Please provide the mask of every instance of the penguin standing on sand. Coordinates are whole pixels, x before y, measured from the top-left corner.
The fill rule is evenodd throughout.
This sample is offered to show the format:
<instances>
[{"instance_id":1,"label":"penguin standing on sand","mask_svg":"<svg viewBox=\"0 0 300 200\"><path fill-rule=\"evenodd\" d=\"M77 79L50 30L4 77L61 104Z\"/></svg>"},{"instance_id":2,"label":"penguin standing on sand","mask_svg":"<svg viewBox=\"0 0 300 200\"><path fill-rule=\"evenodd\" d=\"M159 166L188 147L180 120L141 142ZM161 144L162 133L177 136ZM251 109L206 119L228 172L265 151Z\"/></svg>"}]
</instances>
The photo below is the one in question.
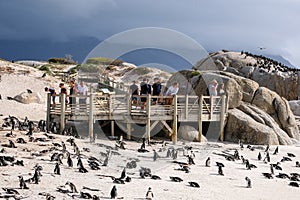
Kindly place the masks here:
<instances>
[{"instance_id":1,"label":"penguin standing on sand","mask_svg":"<svg viewBox=\"0 0 300 200\"><path fill-rule=\"evenodd\" d=\"M279 151L278 146L277 146L273 154L273 155L277 155Z\"/></svg>"},{"instance_id":2,"label":"penguin standing on sand","mask_svg":"<svg viewBox=\"0 0 300 200\"><path fill-rule=\"evenodd\" d=\"M68 153L67 156L67 163L69 167L73 167L73 161L72 161L70 153Z\"/></svg>"},{"instance_id":3,"label":"penguin standing on sand","mask_svg":"<svg viewBox=\"0 0 300 200\"><path fill-rule=\"evenodd\" d=\"M154 197L151 187L149 187L147 192L146 195L146 199L147 199L151 200L153 197L154 199Z\"/></svg>"},{"instance_id":4,"label":"penguin standing on sand","mask_svg":"<svg viewBox=\"0 0 300 200\"><path fill-rule=\"evenodd\" d=\"M58 162L57 162L54 169L54 174L61 175L60 172L60 167Z\"/></svg>"},{"instance_id":5,"label":"penguin standing on sand","mask_svg":"<svg viewBox=\"0 0 300 200\"><path fill-rule=\"evenodd\" d=\"M117 198L117 190L116 186L113 186L113 187L110 194L111 195L111 199L113 199Z\"/></svg>"},{"instance_id":6,"label":"penguin standing on sand","mask_svg":"<svg viewBox=\"0 0 300 200\"><path fill-rule=\"evenodd\" d=\"M258 160L260 161L262 158L260 151L258 155Z\"/></svg>"},{"instance_id":7,"label":"penguin standing on sand","mask_svg":"<svg viewBox=\"0 0 300 200\"><path fill-rule=\"evenodd\" d=\"M221 165L218 165L218 174L224 176L223 172L222 167Z\"/></svg>"},{"instance_id":8,"label":"penguin standing on sand","mask_svg":"<svg viewBox=\"0 0 300 200\"><path fill-rule=\"evenodd\" d=\"M247 188L252 188L251 180L247 177L245 177L245 179L247 182Z\"/></svg>"},{"instance_id":9,"label":"penguin standing on sand","mask_svg":"<svg viewBox=\"0 0 300 200\"><path fill-rule=\"evenodd\" d=\"M23 176L19 176L19 184L21 189L29 189L26 184L23 178Z\"/></svg>"},{"instance_id":10,"label":"penguin standing on sand","mask_svg":"<svg viewBox=\"0 0 300 200\"><path fill-rule=\"evenodd\" d=\"M156 161L158 157L158 154L154 148L153 153L154 153L153 156L153 161Z\"/></svg>"},{"instance_id":11,"label":"penguin standing on sand","mask_svg":"<svg viewBox=\"0 0 300 200\"><path fill-rule=\"evenodd\" d=\"M205 163L206 168L207 167L210 167L210 157L208 157Z\"/></svg>"}]
</instances>

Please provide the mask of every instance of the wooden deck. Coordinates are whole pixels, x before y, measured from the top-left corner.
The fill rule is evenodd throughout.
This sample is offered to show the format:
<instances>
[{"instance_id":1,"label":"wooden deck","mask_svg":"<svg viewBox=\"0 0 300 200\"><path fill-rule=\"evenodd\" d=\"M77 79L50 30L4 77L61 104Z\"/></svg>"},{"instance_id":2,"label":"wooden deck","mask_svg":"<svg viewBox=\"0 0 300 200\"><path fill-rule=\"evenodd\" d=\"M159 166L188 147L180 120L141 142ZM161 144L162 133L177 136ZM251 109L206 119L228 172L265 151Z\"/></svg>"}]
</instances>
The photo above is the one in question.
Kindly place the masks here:
<instances>
[{"instance_id":1,"label":"wooden deck","mask_svg":"<svg viewBox=\"0 0 300 200\"><path fill-rule=\"evenodd\" d=\"M146 124L146 134L149 140L151 130L160 122L169 130L169 134L172 138L173 142L176 143L177 139L177 122L195 122L199 123L199 136L201 141L202 129L202 121L219 121L221 125L220 135L220 139L223 140L223 131L224 121L226 116L227 106L226 96L201 96L177 95L173 97L167 96L153 96L149 95L145 96L133 96L126 94L110 94L92 93L86 97L75 95L67 96L76 98L77 103L72 105L63 103L63 104L57 102L55 106L51 105L51 97L48 93L47 108L47 121L49 125L54 119L59 119L60 123L60 131L64 129L67 120L80 120L89 121L89 132L92 142L94 137L93 132L93 122L98 120L105 121L121 121L127 124L127 134L129 139L131 135L131 129L130 124L134 123L141 124ZM170 105L153 105L152 98L157 98L162 102L169 98L173 98L173 103ZM141 109L141 105L140 98L146 98L146 106L144 110ZM61 103L67 97L63 94L57 96L57 101L59 98ZM132 104L132 97L137 98L139 103L137 106ZM80 105L79 103L79 98L86 98L86 104ZM171 121L172 126L169 125Z\"/></svg>"}]
</instances>

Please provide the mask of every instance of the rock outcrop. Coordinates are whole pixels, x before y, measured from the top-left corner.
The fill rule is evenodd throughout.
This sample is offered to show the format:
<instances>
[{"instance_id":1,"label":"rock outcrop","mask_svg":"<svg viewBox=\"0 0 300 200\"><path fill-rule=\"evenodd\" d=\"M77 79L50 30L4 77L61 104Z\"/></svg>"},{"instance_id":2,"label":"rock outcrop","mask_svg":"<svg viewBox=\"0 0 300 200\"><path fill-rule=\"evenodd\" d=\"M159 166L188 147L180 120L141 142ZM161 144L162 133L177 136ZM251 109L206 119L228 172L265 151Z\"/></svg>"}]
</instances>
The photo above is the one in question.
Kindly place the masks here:
<instances>
[{"instance_id":1,"label":"rock outcrop","mask_svg":"<svg viewBox=\"0 0 300 200\"><path fill-rule=\"evenodd\" d=\"M197 130L193 127L192 126L184 125L185 126L180 126L178 130L178 137L184 140L196 142L200 141L199 140L199 134L198 130ZM206 137L202 135L201 139L202 141L200 142L207 142L207 141Z\"/></svg>"},{"instance_id":2,"label":"rock outcrop","mask_svg":"<svg viewBox=\"0 0 300 200\"><path fill-rule=\"evenodd\" d=\"M300 92L300 72L293 69L289 69L285 66L283 66L279 63L270 59L265 58L261 56L250 55L245 53L237 52L233 52L221 51L209 55L209 57L202 60L197 63L194 68L200 70L209 68L216 70L227 72L250 79L258 83L261 87L265 87L275 92L288 100L294 100L298 99L298 95ZM214 63L214 66L211 64Z\"/></svg>"},{"instance_id":3,"label":"rock outcrop","mask_svg":"<svg viewBox=\"0 0 300 200\"><path fill-rule=\"evenodd\" d=\"M20 94L15 96L14 99L15 100L21 103L27 104L34 103L42 103L42 98L40 94L38 93L33 93L23 92Z\"/></svg>"},{"instance_id":4,"label":"rock outcrop","mask_svg":"<svg viewBox=\"0 0 300 200\"><path fill-rule=\"evenodd\" d=\"M229 108L227 121L224 129L225 133L225 140L228 141L237 142L239 139L245 143L257 144L284 145L292 144L294 140L300 140L299 130L294 116L291 110L288 102L285 98L281 97L276 93L264 87L260 87L258 83L254 81L228 72L210 71L201 71L197 74L193 72L194 76L190 76L191 72L183 71L181 75L175 74L170 80L175 81L180 76L181 91L184 92L189 91L189 93L199 95L207 95L207 88L210 81L214 79L221 83L225 83L225 90L229 100ZM184 137L193 138L187 133L183 133ZM186 90L188 83L190 83L192 89ZM186 83L183 81L185 76Z\"/></svg>"}]
</instances>

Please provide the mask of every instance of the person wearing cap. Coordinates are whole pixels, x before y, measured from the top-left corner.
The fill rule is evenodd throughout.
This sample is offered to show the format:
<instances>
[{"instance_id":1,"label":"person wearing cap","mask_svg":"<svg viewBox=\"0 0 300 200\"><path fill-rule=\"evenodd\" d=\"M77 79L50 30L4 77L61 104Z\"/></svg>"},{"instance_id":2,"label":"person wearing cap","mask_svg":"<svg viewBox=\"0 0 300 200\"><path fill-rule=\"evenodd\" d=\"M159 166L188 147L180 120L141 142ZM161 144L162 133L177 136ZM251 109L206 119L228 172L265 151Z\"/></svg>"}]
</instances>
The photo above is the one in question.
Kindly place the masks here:
<instances>
[{"instance_id":1,"label":"person wearing cap","mask_svg":"<svg viewBox=\"0 0 300 200\"><path fill-rule=\"evenodd\" d=\"M138 104L138 100L137 95L139 95L139 88L136 84L136 81L133 81L133 84L129 86L132 96L132 105L135 105L137 108Z\"/></svg>"},{"instance_id":2,"label":"person wearing cap","mask_svg":"<svg viewBox=\"0 0 300 200\"><path fill-rule=\"evenodd\" d=\"M141 90L141 95L145 95L144 96L148 94L151 94L151 87L149 83L148 85L149 80L145 78L144 78L142 83L140 84ZM142 106L141 107L142 111L145 108L146 104L146 102L147 98L145 97L141 97Z\"/></svg>"}]
</instances>

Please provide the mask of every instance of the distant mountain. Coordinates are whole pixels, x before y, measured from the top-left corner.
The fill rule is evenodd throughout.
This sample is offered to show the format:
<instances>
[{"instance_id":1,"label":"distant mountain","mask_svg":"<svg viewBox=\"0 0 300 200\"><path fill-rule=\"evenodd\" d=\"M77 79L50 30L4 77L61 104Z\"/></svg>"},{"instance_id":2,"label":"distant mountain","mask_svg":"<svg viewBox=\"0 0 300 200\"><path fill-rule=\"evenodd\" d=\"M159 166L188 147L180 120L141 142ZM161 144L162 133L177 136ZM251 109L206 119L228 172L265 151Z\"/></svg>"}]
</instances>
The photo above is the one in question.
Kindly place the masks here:
<instances>
[{"instance_id":1,"label":"distant mountain","mask_svg":"<svg viewBox=\"0 0 300 200\"><path fill-rule=\"evenodd\" d=\"M289 67L294 68L300 68L298 67L297 67L291 64L288 60L283 57L279 55L269 55L267 54L263 56L270 58L279 62Z\"/></svg>"},{"instance_id":2,"label":"distant mountain","mask_svg":"<svg viewBox=\"0 0 300 200\"><path fill-rule=\"evenodd\" d=\"M0 40L0 58L8 60L47 60L52 57L63 57L67 54L73 55L73 60L81 63L90 51L100 42L98 39L91 37L81 37L79 38L74 38L67 41L55 41L48 39L26 40Z\"/></svg>"}]
</instances>

